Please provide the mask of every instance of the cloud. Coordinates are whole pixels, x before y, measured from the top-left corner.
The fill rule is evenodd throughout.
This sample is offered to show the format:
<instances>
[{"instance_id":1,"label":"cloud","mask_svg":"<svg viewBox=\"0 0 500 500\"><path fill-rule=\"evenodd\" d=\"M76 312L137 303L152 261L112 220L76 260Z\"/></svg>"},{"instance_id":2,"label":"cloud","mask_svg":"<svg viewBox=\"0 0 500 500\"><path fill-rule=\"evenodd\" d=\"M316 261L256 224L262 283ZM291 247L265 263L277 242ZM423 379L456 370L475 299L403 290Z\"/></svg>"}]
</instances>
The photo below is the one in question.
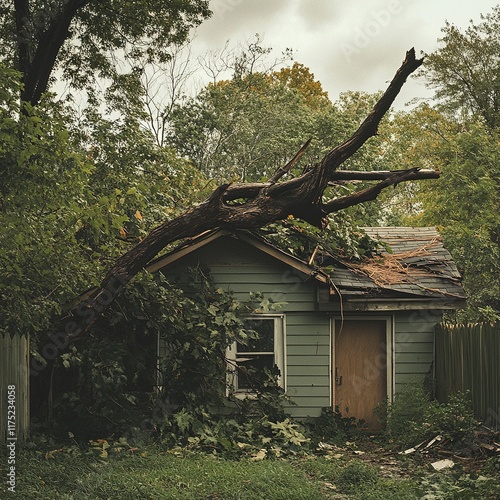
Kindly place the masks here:
<instances>
[{"instance_id":1,"label":"cloud","mask_svg":"<svg viewBox=\"0 0 500 500\"><path fill-rule=\"evenodd\" d=\"M197 37L200 42L210 45L213 50L215 44L217 48L222 47L227 40L243 41L258 33L262 33L283 21L283 17L288 17L288 0L251 0L211 0L210 7L213 12L212 18L204 22L197 31Z\"/></svg>"},{"instance_id":2,"label":"cloud","mask_svg":"<svg viewBox=\"0 0 500 500\"><path fill-rule=\"evenodd\" d=\"M313 3L299 0L294 2L294 15L299 19L302 26L304 28L308 31L314 31L326 29L329 30L333 30L336 24L340 22L342 9L341 8L341 4L327 0L317 0Z\"/></svg>"},{"instance_id":3,"label":"cloud","mask_svg":"<svg viewBox=\"0 0 500 500\"><path fill-rule=\"evenodd\" d=\"M256 32L264 36L263 45L274 49L274 55L289 47L295 50L297 60L311 69L333 100L337 99L339 93L351 90L371 92L384 89L403 59L407 50L414 47L419 55L421 51L432 52L438 47L437 40L441 35L441 29L447 20L465 29L472 17L478 22L481 13L488 13L492 10L491 0L395 0L358 0L351 2L339 0L211 0L210 5L215 15L200 26L196 42L198 53L222 48L228 39L233 45L253 39ZM404 88L412 86L409 81Z\"/></svg>"}]
</instances>

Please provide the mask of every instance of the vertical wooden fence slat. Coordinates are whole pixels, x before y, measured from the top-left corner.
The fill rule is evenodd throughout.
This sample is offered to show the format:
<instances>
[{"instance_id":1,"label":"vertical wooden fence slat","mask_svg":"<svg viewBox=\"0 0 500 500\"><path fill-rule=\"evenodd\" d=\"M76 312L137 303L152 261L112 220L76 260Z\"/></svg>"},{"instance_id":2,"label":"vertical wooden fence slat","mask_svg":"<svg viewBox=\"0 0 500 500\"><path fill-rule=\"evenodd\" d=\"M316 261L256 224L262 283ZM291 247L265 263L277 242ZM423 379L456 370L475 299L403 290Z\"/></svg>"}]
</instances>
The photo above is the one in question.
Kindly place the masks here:
<instances>
[{"instance_id":1,"label":"vertical wooden fence slat","mask_svg":"<svg viewBox=\"0 0 500 500\"><path fill-rule=\"evenodd\" d=\"M485 335L483 352L488 361L488 371L491 375L488 379L488 403L485 409L485 423L490 427L500 429L500 322L496 327L485 330Z\"/></svg>"},{"instance_id":2,"label":"vertical wooden fence slat","mask_svg":"<svg viewBox=\"0 0 500 500\"><path fill-rule=\"evenodd\" d=\"M474 325L449 325L443 324L437 325L435 338L436 366L435 374L436 378L436 398L440 401L446 401L449 396L459 391L470 391L475 414L488 426L496 430L500 430L500 322L495 325L482 324Z\"/></svg>"},{"instance_id":3,"label":"vertical wooden fence slat","mask_svg":"<svg viewBox=\"0 0 500 500\"><path fill-rule=\"evenodd\" d=\"M29 421L30 415L29 400L29 338L25 335L21 336L17 335L12 336L8 335L0 335L0 442L5 443L7 438L8 418L8 403L7 399L9 386L15 386L15 412L16 436L18 441L25 441L29 434Z\"/></svg>"}]
</instances>

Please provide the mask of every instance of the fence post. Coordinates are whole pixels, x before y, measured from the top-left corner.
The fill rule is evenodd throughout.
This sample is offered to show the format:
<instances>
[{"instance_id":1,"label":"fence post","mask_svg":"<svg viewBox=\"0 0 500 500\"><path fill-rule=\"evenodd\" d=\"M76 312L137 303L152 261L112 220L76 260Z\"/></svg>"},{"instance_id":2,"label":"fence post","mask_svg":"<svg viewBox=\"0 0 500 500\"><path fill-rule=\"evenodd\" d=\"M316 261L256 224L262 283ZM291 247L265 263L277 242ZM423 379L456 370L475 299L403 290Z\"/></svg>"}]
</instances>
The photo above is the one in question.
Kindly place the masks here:
<instances>
[{"instance_id":1,"label":"fence post","mask_svg":"<svg viewBox=\"0 0 500 500\"><path fill-rule=\"evenodd\" d=\"M25 335L15 335L11 337L9 334L0 335L0 443L6 443L8 438L20 441L25 441L29 434L30 405L29 388L29 337Z\"/></svg>"}]
</instances>

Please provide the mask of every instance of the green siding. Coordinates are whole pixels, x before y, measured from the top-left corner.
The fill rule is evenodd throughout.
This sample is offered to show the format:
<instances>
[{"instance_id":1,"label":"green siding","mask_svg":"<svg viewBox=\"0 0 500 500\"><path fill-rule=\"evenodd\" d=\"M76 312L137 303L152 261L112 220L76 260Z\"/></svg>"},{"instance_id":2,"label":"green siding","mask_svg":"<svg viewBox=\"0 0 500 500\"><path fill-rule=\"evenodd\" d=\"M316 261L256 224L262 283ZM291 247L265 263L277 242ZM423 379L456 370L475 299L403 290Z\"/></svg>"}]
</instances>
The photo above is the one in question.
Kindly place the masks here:
<instances>
[{"instance_id":1,"label":"green siding","mask_svg":"<svg viewBox=\"0 0 500 500\"><path fill-rule=\"evenodd\" d=\"M434 327L441 319L441 313L437 311L423 311L399 312L395 314L395 351L394 355L395 373L395 391L398 392L406 383L423 383L427 375L432 375L432 364L434 357Z\"/></svg>"},{"instance_id":2,"label":"green siding","mask_svg":"<svg viewBox=\"0 0 500 500\"><path fill-rule=\"evenodd\" d=\"M294 365L288 364L287 371L287 377L306 377L306 373L311 376L316 376L321 377L324 383L329 380L329 366L321 365L309 365L311 364Z\"/></svg>"},{"instance_id":3,"label":"green siding","mask_svg":"<svg viewBox=\"0 0 500 500\"><path fill-rule=\"evenodd\" d=\"M301 375L291 375L288 372L288 384L293 387L329 387L329 381L324 375L326 374L312 375L307 375L309 376Z\"/></svg>"},{"instance_id":4,"label":"green siding","mask_svg":"<svg viewBox=\"0 0 500 500\"><path fill-rule=\"evenodd\" d=\"M433 352L416 352L418 353L410 352L398 352L395 356L396 363L426 363L429 367L432 362L433 358Z\"/></svg>"},{"instance_id":5,"label":"green siding","mask_svg":"<svg viewBox=\"0 0 500 500\"><path fill-rule=\"evenodd\" d=\"M315 357L322 356L330 356L330 350L328 345L317 345L319 344L311 345L291 345L290 340L287 343L287 353L290 358L293 356L310 356Z\"/></svg>"},{"instance_id":6,"label":"green siding","mask_svg":"<svg viewBox=\"0 0 500 500\"><path fill-rule=\"evenodd\" d=\"M186 279L185 267L194 267L202 263L210 269L210 273L217 285L224 289L233 291L237 299L243 301L248 301L250 292L261 292L268 298L276 302L287 302L283 312L315 311L316 297L316 281L298 272L292 270L287 266L253 248L231 239L219 239L188 255L169 268L168 277L174 277L180 283ZM307 319L302 319L300 325L307 324Z\"/></svg>"},{"instance_id":7,"label":"green siding","mask_svg":"<svg viewBox=\"0 0 500 500\"><path fill-rule=\"evenodd\" d=\"M307 386L309 387L298 386L300 387L292 387L287 389L287 394L294 399L298 397L304 398L315 397L322 397L329 398L329 387Z\"/></svg>"},{"instance_id":8,"label":"green siding","mask_svg":"<svg viewBox=\"0 0 500 500\"><path fill-rule=\"evenodd\" d=\"M183 258L168 269L167 276L176 279L180 283L187 279L185 268L197 266L201 263L208 268L216 284L225 290L231 290L237 299L243 302L249 300L249 292L262 292L265 296L276 302L286 302L285 307L276 311L285 314L287 393L295 404L287 409L296 417L319 416L322 407L330 406L330 329L329 314L316 312L316 281L305 276L273 258L243 243L228 238L217 240L199 249Z\"/></svg>"}]
</instances>

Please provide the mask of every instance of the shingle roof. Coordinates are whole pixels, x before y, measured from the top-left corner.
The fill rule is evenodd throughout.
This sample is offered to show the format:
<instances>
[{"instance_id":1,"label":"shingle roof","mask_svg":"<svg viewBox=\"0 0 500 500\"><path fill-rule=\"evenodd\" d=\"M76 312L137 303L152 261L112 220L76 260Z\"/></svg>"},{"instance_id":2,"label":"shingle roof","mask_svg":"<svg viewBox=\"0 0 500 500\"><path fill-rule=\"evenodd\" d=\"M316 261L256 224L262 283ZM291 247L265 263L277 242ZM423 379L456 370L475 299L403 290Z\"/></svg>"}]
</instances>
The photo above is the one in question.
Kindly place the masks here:
<instances>
[{"instance_id":1,"label":"shingle roof","mask_svg":"<svg viewBox=\"0 0 500 500\"><path fill-rule=\"evenodd\" d=\"M331 275L333 282L343 297L393 297L438 298L449 297L462 300L467 297L460 283L460 275L450 253L444 248L440 235L434 227L368 227L363 228L370 237L383 242L389 246L389 250L362 263L346 263L342 266L337 266Z\"/></svg>"}]
</instances>

